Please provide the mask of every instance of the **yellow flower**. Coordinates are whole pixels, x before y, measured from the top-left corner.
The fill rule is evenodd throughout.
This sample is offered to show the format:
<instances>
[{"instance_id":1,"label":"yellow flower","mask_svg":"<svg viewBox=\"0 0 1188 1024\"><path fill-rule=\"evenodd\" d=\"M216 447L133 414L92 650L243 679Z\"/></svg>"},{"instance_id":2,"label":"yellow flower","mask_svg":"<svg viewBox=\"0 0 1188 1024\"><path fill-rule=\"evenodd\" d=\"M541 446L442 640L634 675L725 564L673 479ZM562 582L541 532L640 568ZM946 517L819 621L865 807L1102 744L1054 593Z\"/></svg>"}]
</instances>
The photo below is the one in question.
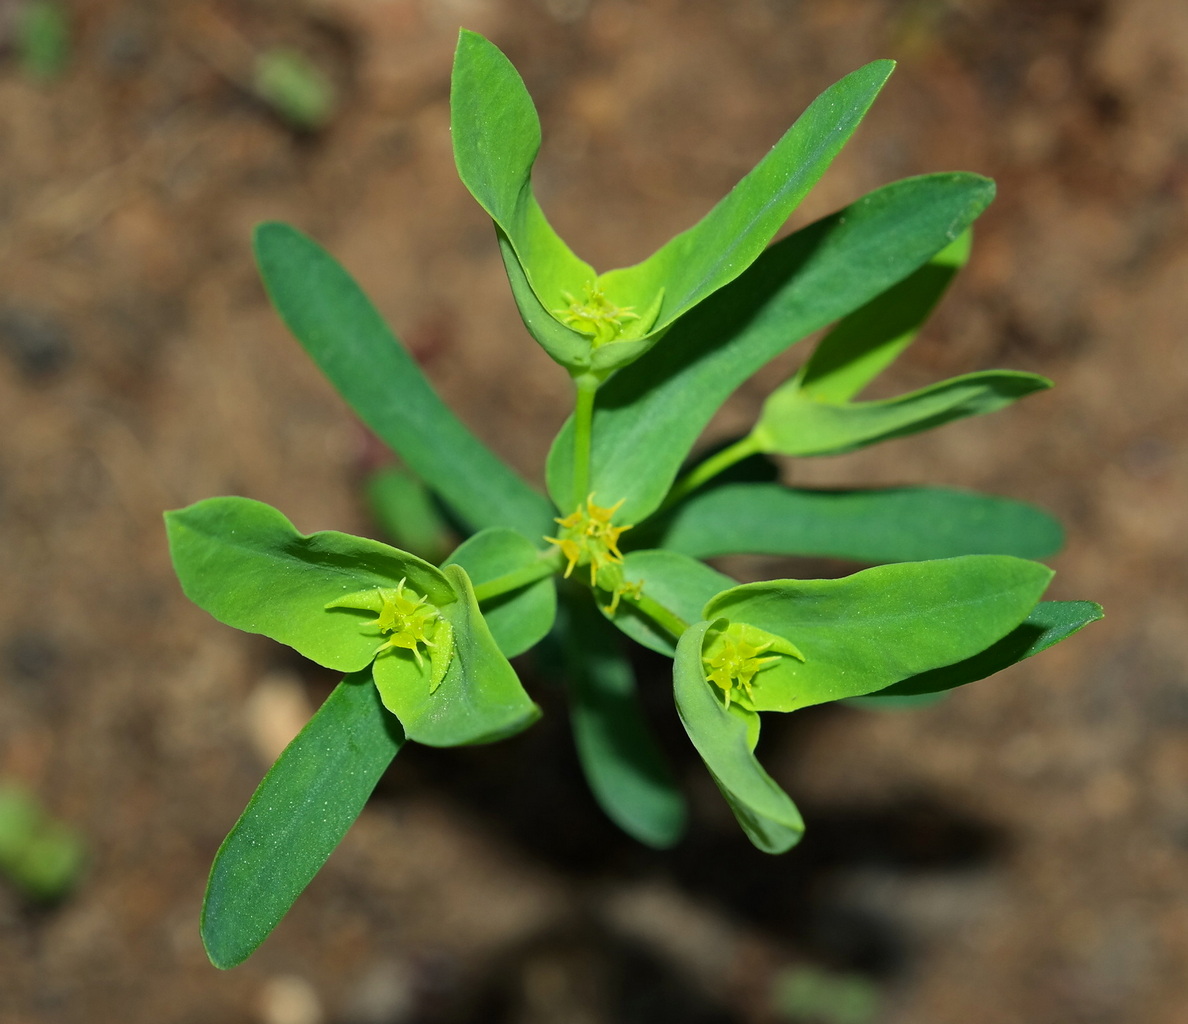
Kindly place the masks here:
<instances>
[{"instance_id":1,"label":"yellow flower","mask_svg":"<svg viewBox=\"0 0 1188 1024\"><path fill-rule=\"evenodd\" d=\"M407 587L407 578L402 578L395 588L378 587L346 595L328 603L326 607L342 607L377 612L377 618L362 625L377 628L384 639L375 652L376 658L401 649L411 653L419 669L424 670L426 654L429 661L429 690L433 693L443 679L454 655L453 627L427 599Z\"/></svg>"},{"instance_id":2,"label":"yellow flower","mask_svg":"<svg viewBox=\"0 0 1188 1024\"><path fill-rule=\"evenodd\" d=\"M745 703L750 704L756 675L783 656L789 656L803 662L805 657L795 646L785 639L744 623L732 623L725 628L715 632L703 651L702 659L706 678L724 692L725 706L729 707L732 699L745 698ZM770 656L759 657L770 650Z\"/></svg>"},{"instance_id":3,"label":"yellow flower","mask_svg":"<svg viewBox=\"0 0 1188 1024\"><path fill-rule=\"evenodd\" d=\"M567 292L563 293L568 305L564 308L550 311L564 323L580 333L592 336L594 347L614 341L623 330L623 320L639 320L639 315L634 312L632 307L619 307L607 299L602 289L590 282L583 287L584 297L580 302Z\"/></svg>"},{"instance_id":4,"label":"yellow flower","mask_svg":"<svg viewBox=\"0 0 1188 1024\"><path fill-rule=\"evenodd\" d=\"M544 537L546 541L558 546L568 563L564 575L567 579L576 565L589 565L591 586L597 585L598 571L608 565L618 565L624 561L618 546L621 535L632 527L628 525L616 526L610 521L625 499L621 499L613 505L605 507L595 504L592 492L583 504L568 515L554 520L562 528L560 537Z\"/></svg>"}]
</instances>

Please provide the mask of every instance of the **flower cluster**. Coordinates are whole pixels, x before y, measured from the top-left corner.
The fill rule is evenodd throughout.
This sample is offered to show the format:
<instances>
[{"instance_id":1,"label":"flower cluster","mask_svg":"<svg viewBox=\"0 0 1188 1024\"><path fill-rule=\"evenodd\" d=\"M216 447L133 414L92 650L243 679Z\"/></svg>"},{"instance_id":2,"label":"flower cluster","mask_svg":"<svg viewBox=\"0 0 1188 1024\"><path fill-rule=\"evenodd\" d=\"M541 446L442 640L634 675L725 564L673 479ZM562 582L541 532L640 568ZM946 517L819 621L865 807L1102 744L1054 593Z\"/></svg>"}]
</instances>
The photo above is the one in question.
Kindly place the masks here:
<instances>
[{"instance_id":1,"label":"flower cluster","mask_svg":"<svg viewBox=\"0 0 1188 1024\"><path fill-rule=\"evenodd\" d=\"M591 586L597 585L599 571L611 565L622 565L623 558L618 546L620 536L632 527L628 525L617 526L612 524L613 515L623 503L622 499L610 507L596 505L592 492L571 514L554 520L562 528L561 537L544 537L547 542L557 545L568 562L563 576L568 578L576 565L589 565Z\"/></svg>"},{"instance_id":2,"label":"flower cluster","mask_svg":"<svg viewBox=\"0 0 1188 1024\"><path fill-rule=\"evenodd\" d=\"M641 318L634 311L634 307L619 307L607 299L603 291L596 284L588 283L584 287L584 301L578 301L570 292L563 293L568 305L564 308L552 311L561 321L578 332L592 336L594 347L614 341L623 330L623 320L637 320Z\"/></svg>"},{"instance_id":3,"label":"flower cluster","mask_svg":"<svg viewBox=\"0 0 1188 1024\"><path fill-rule=\"evenodd\" d=\"M711 631L702 658L706 678L724 692L725 706L729 707L732 699L743 698L746 704L750 704L755 675L779 661L781 656L787 656L803 662L806 658L790 641L745 623L732 623L719 630ZM765 658L759 656L771 651Z\"/></svg>"}]
</instances>

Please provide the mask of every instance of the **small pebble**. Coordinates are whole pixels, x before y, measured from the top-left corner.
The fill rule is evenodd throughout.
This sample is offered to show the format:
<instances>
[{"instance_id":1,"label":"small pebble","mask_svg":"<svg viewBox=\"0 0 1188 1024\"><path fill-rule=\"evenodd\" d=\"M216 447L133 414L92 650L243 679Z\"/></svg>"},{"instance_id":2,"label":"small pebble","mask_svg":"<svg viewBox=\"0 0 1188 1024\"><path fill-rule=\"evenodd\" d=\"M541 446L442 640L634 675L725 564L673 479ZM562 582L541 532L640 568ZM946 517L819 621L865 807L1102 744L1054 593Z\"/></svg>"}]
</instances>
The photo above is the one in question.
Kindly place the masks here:
<instances>
[{"instance_id":1,"label":"small pebble","mask_svg":"<svg viewBox=\"0 0 1188 1024\"><path fill-rule=\"evenodd\" d=\"M314 988L306 979L293 975L282 975L268 979L261 990L258 1001L259 1017L262 1024L321 1024L325 1019L323 1008Z\"/></svg>"}]
</instances>

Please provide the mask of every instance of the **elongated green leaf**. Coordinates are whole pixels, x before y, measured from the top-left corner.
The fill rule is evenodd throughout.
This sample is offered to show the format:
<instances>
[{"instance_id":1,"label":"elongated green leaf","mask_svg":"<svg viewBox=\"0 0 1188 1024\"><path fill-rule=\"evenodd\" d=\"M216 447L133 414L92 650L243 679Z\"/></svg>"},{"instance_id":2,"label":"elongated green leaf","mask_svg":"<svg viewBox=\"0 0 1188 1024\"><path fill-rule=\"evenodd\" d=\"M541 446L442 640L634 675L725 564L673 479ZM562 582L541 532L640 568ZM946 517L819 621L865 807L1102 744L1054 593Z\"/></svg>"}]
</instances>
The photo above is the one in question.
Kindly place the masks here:
<instances>
[{"instance_id":1,"label":"elongated green leaf","mask_svg":"<svg viewBox=\"0 0 1188 1024\"><path fill-rule=\"evenodd\" d=\"M687 622L697 621L706 602L724 589L733 586L736 581L701 562L677 552L662 550L629 551L624 557L623 570L625 580L642 584L644 593ZM628 636L642 645L670 657L675 654L675 639L626 601L620 603L614 615L606 616Z\"/></svg>"},{"instance_id":2,"label":"elongated green leaf","mask_svg":"<svg viewBox=\"0 0 1188 1024\"><path fill-rule=\"evenodd\" d=\"M1063 531L1058 521L1038 508L1012 499L943 488L910 487L860 491L811 491L764 483L726 485L697 493L641 531L648 542L698 558L747 553L833 557L871 563L915 561L971 554L1002 554L1041 559L1055 553L1063 546Z\"/></svg>"},{"instance_id":3,"label":"elongated green leaf","mask_svg":"<svg viewBox=\"0 0 1188 1024\"><path fill-rule=\"evenodd\" d=\"M798 386L817 400L836 402L850 401L886 368L911 343L958 271L969 259L973 232L967 230L914 273L843 319L823 338L797 375Z\"/></svg>"},{"instance_id":4,"label":"elongated green leaf","mask_svg":"<svg viewBox=\"0 0 1188 1024\"><path fill-rule=\"evenodd\" d=\"M753 435L761 451L792 456L837 455L884 441L932 429L961 418L995 412L1027 395L1051 387L1051 381L1037 375L1014 371L984 371L956 377L895 398L868 402L822 402L807 394L792 380L768 397Z\"/></svg>"},{"instance_id":5,"label":"elongated green leaf","mask_svg":"<svg viewBox=\"0 0 1188 1024\"><path fill-rule=\"evenodd\" d=\"M360 418L467 523L473 527L509 526L532 536L549 527L552 511L548 502L486 448L440 400L416 364L351 277L323 248L290 226L267 222L256 229L255 251L262 278L275 307L294 335Z\"/></svg>"},{"instance_id":6,"label":"elongated green leaf","mask_svg":"<svg viewBox=\"0 0 1188 1024\"><path fill-rule=\"evenodd\" d=\"M411 660L402 651L377 658L372 670L385 706L399 719L408 739L428 745L444 747L491 742L523 731L539 718L540 710L530 698L490 632L475 599L472 584L460 565L447 565L443 572L461 599L442 607L441 614L452 626L454 654L443 679L435 689L420 684L417 675L409 670Z\"/></svg>"},{"instance_id":7,"label":"elongated green leaf","mask_svg":"<svg viewBox=\"0 0 1188 1024\"><path fill-rule=\"evenodd\" d=\"M405 741L397 721L383 709L368 672L344 678L268 772L216 855L208 883L202 915L201 934L210 961L223 970L242 963L275 927L320 868L362 810L372 790Z\"/></svg>"},{"instance_id":8,"label":"elongated green leaf","mask_svg":"<svg viewBox=\"0 0 1188 1024\"><path fill-rule=\"evenodd\" d=\"M458 599L441 571L427 562L379 542L330 530L302 536L278 510L263 503L240 497L217 497L166 514L166 525L174 566L186 596L221 622L249 632L260 633L290 646L320 664L342 671L357 671L370 664L379 643L377 631L361 629L359 615L344 609L326 609L327 604L348 594L372 588L395 588L401 579L433 604L446 605Z\"/></svg>"},{"instance_id":9,"label":"elongated green leaf","mask_svg":"<svg viewBox=\"0 0 1188 1024\"><path fill-rule=\"evenodd\" d=\"M436 565L449 553L451 532L449 525L428 489L416 475L403 468L387 467L375 472L366 482L365 489L369 509L389 542Z\"/></svg>"},{"instance_id":10,"label":"elongated green leaf","mask_svg":"<svg viewBox=\"0 0 1188 1024\"><path fill-rule=\"evenodd\" d=\"M777 580L742 585L716 596L705 608L704 617L751 625L793 643L805 660L779 655L755 674L750 691L735 698L758 711L790 711L815 704L875 692L914 675L963 660L985 649L1017 627L1031 612L1054 574L1043 565L1007 556L975 555L949 559L878 566L838 580Z\"/></svg>"},{"instance_id":11,"label":"elongated green leaf","mask_svg":"<svg viewBox=\"0 0 1188 1024\"><path fill-rule=\"evenodd\" d=\"M676 323L661 342L624 373L617 374L598 391L594 418L591 487L604 505L626 498L620 517L637 524L658 507L698 436L725 399L758 369L796 341L857 308L908 275L964 231L993 197L993 182L970 174L943 174L905 180L875 191L846 209L813 224L771 247L749 270ZM548 491L562 506L572 498L572 420L554 442L548 462Z\"/></svg>"},{"instance_id":12,"label":"elongated green leaf","mask_svg":"<svg viewBox=\"0 0 1188 1024\"><path fill-rule=\"evenodd\" d=\"M764 157L698 224L675 237L639 265L608 272L598 281L619 305L647 308L662 290L663 302L652 330L662 330L712 293L732 281L750 266L829 166L861 122L894 68L893 60L877 60L853 72L821 93Z\"/></svg>"},{"instance_id":13,"label":"elongated green leaf","mask_svg":"<svg viewBox=\"0 0 1188 1024\"><path fill-rule=\"evenodd\" d=\"M893 69L892 61L878 61L859 69L824 92L749 174L699 224L677 236L641 264L600 275L575 255L547 221L531 189L531 172L541 144L540 120L517 70L495 46L475 33L463 31L459 36L451 87L451 123L456 163L463 182L496 223L505 264L521 314L530 332L554 358L576 372L591 368L601 376L638 358L672 322L708 295L730 282L749 266L826 169L862 119ZM564 311L582 307L625 312L613 321L614 344L593 344L593 324L584 335L560 322Z\"/></svg>"},{"instance_id":14,"label":"elongated green leaf","mask_svg":"<svg viewBox=\"0 0 1188 1024\"><path fill-rule=\"evenodd\" d=\"M700 654L710 622L700 622L691 627L679 640L674 665L674 692L678 713L689 737L753 844L764 852L782 853L797 843L804 832L803 821L793 802L765 771L753 755L759 732L759 715L735 705L727 709L715 694L705 676Z\"/></svg>"},{"instance_id":15,"label":"elongated green leaf","mask_svg":"<svg viewBox=\"0 0 1188 1024\"><path fill-rule=\"evenodd\" d=\"M557 362L569 368L581 367L591 362L592 356L589 338L562 324L538 298L506 234L497 228L497 239L512 293L522 320L529 333ZM633 342L620 342L616 345L637 344Z\"/></svg>"},{"instance_id":16,"label":"elongated green leaf","mask_svg":"<svg viewBox=\"0 0 1188 1024\"><path fill-rule=\"evenodd\" d=\"M1099 605L1089 601L1052 601L1039 603L1018 627L984 650L964 660L912 676L864 698L875 704L880 700L938 693L985 678L1001 670L1041 652L1072 635L1091 622L1101 619L1104 613Z\"/></svg>"},{"instance_id":17,"label":"elongated green leaf","mask_svg":"<svg viewBox=\"0 0 1188 1024\"><path fill-rule=\"evenodd\" d=\"M540 122L531 98L516 68L496 46L475 32L460 31L451 82L451 130L456 164L461 180L502 231L538 299L550 310L565 305L565 292L580 295L583 285L594 283L597 275L593 268L575 256L549 224L532 193L531 170L541 144Z\"/></svg>"},{"instance_id":18,"label":"elongated green leaf","mask_svg":"<svg viewBox=\"0 0 1188 1024\"><path fill-rule=\"evenodd\" d=\"M546 577L483 604L483 616L500 649L506 657L513 657L531 648L549 632L556 616L556 589L552 577ZM505 528L490 528L473 536L454 551L445 564L457 564L464 568L476 586L535 564L543 554L523 535Z\"/></svg>"},{"instance_id":19,"label":"elongated green leaf","mask_svg":"<svg viewBox=\"0 0 1188 1024\"><path fill-rule=\"evenodd\" d=\"M684 832L687 814L686 805L640 707L634 674L611 631L585 599L570 602L566 638L567 674L571 704L570 715L579 760L594 797L607 816L628 834L650 847L665 849L675 844Z\"/></svg>"}]
</instances>

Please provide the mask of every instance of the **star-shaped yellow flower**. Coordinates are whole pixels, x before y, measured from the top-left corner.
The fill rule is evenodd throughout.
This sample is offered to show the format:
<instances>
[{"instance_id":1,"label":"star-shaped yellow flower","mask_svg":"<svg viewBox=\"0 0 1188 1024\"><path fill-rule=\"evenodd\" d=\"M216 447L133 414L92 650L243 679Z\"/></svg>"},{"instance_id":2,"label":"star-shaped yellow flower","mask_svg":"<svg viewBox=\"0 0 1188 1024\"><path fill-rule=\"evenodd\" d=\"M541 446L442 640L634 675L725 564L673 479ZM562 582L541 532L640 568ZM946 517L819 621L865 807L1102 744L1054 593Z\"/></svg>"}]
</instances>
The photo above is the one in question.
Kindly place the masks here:
<instances>
[{"instance_id":1,"label":"star-shaped yellow flower","mask_svg":"<svg viewBox=\"0 0 1188 1024\"><path fill-rule=\"evenodd\" d=\"M556 518L555 522L562 528L561 536L543 538L548 542L558 546L568 563L564 575L568 578L576 565L589 565L591 586L596 586L598 570L608 565L622 563L623 557L618 545L621 535L632 527L628 525L616 526L610 521L625 499L621 499L612 506L598 506L592 492L583 504L565 517Z\"/></svg>"},{"instance_id":2,"label":"star-shaped yellow flower","mask_svg":"<svg viewBox=\"0 0 1188 1024\"><path fill-rule=\"evenodd\" d=\"M746 624L734 623L715 633L705 649L702 658L706 679L724 692L725 706L729 707L732 699L742 695L734 692L740 690L750 702L755 676L769 665L778 661L781 656L789 656L801 661L805 660L799 649L788 641ZM773 652L765 657L760 657L767 651Z\"/></svg>"}]
</instances>

